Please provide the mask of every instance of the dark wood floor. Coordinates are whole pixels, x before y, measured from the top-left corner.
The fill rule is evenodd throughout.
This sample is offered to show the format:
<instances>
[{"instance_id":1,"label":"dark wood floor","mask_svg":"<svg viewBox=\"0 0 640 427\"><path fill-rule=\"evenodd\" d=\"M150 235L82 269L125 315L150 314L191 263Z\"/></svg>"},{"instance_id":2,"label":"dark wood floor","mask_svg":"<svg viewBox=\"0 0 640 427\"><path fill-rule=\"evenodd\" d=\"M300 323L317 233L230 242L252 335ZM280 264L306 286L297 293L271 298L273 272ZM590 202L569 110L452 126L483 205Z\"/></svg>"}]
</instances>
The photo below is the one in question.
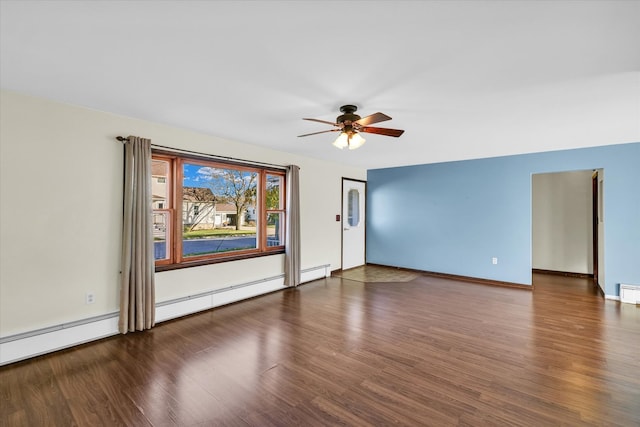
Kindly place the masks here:
<instances>
[{"instance_id":1,"label":"dark wood floor","mask_svg":"<svg viewBox=\"0 0 640 427\"><path fill-rule=\"evenodd\" d=\"M422 276L406 283L362 282L338 278L331 278L162 324L148 332L119 336L0 368L0 426L114 426L188 426L387 425L480 426L485 425L532 426L571 425L640 426L640 307L601 299L586 279L535 275L535 291L485 286Z\"/></svg>"}]
</instances>

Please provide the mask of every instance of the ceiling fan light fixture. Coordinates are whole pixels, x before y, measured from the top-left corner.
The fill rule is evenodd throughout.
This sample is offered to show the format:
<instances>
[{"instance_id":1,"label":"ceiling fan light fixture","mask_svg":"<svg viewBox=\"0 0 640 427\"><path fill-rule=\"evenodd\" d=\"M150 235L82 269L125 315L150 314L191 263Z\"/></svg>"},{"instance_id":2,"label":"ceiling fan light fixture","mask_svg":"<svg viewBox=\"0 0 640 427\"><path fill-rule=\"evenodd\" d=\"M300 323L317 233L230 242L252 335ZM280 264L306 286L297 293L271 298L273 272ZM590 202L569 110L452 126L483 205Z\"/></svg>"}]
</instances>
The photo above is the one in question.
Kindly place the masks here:
<instances>
[{"instance_id":1,"label":"ceiling fan light fixture","mask_svg":"<svg viewBox=\"0 0 640 427\"><path fill-rule=\"evenodd\" d=\"M343 132L341 132L337 139L334 141L332 145L339 149L342 149L349 146L349 137L347 133Z\"/></svg>"},{"instance_id":2,"label":"ceiling fan light fixture","mask_svg":"<svg viewBox=\"0 0 640 427\"><path fill-rule=\"evenodd\" d=\"M358 132L353 131L347 132L343 131L333 143L332 145L339 149L343 149L348 147L350 150L354 150L362 146L366 141Z\"/></svg>"},{"instance_id":3,"label":"ceiling fan light fixture","mask_svg":"<svg viewBox=\"0 0 640 427\"><path fill-rule=\"evenodd\" d=\"M348 146L350 150L353 150L358 148L362 146L366 141L359 133L355 132L351 134L348 140Z\"/></svg>"}]
</instances>

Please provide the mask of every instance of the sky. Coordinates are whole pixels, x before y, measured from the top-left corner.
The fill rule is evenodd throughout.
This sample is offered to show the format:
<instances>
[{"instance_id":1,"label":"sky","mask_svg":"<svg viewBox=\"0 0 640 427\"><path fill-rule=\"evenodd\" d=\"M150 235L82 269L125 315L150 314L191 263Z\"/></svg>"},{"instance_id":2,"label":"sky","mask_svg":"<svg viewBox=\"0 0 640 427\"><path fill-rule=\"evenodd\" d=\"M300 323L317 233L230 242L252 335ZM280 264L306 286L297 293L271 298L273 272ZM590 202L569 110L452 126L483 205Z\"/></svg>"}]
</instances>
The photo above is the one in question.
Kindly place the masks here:
<instances>
[{"instance_id":1,"label":"sky","mask_svg":"<svg viewBox=\"0 0 640 427\"><path fill-rule=\"evenodd\" d=\"M184 180L183 185L189 187L201 187L208 188L208 181L206 178L207 172L211 170L211 168L192 164L184 163L184 170L183 168Z\"/></svg>"},{"instance_id":2,"label":"sky","mask_svg":"<svg viewBox=\"0 0 640 427\"><path fill-rule=\"evenodd\" d=\"M183 186L188 187L212 188L210 184L212 181L212 173L217 172L219 173L227 169L214 168L195 164L190 164L185 162L183 165ZM247 181L252 173L246 171L241 174Z\"/></svg>"}]
</instances>

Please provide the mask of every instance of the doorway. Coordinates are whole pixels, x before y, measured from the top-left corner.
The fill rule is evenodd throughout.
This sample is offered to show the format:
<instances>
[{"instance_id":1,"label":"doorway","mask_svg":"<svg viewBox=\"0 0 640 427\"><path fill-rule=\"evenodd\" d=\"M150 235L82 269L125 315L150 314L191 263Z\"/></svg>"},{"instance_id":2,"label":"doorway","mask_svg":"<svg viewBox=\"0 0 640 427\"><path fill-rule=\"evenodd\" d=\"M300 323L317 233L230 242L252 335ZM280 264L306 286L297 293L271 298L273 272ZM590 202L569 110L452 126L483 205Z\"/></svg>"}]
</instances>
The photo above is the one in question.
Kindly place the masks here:
<instances>
[{"instance_id":1,"label":"doorway","mask_svg":"<svg viewBox=\"0 0 640 427\"><path fill-rule=\"evenodd\" d=\"M537 174L532 175L532 267L535 272L593 278L596 284L603 284L604 265L603 234L604 228L602 215L603 209L602 203L603 169L597 170L584 170Z\"/></svg>"},{"instance_id":2,"label":"doorway","mask_svg":"<svg viewBox=\"0 0 640 427\"><path fill-rule=\"evenodd\" d=\"M366 204L366 181L343 178L342 183L342 270L348 269L360 266L365 264L365 224L366 214L365 210Z\"/></svg>"}]
</instances>

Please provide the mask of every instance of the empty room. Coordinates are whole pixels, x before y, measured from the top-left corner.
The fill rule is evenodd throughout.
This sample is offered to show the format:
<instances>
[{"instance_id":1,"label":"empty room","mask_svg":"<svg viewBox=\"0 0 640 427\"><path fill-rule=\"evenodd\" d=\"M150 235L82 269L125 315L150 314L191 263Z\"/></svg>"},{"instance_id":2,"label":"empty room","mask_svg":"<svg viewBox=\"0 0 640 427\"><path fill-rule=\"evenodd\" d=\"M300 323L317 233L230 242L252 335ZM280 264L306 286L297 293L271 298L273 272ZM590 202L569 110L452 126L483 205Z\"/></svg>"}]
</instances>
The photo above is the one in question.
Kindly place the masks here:
<instances>
[{"instance_id":1,"label":"empty room","mask_svg":"<svg viewBox=\"0 0 640 427\"><path fill-rule=\"evenodd\" d=\"M326 426L330 425L379 426L640 426L640 1L155 1L0 0L0 426Z\"/></svg>"}]
</instances>

